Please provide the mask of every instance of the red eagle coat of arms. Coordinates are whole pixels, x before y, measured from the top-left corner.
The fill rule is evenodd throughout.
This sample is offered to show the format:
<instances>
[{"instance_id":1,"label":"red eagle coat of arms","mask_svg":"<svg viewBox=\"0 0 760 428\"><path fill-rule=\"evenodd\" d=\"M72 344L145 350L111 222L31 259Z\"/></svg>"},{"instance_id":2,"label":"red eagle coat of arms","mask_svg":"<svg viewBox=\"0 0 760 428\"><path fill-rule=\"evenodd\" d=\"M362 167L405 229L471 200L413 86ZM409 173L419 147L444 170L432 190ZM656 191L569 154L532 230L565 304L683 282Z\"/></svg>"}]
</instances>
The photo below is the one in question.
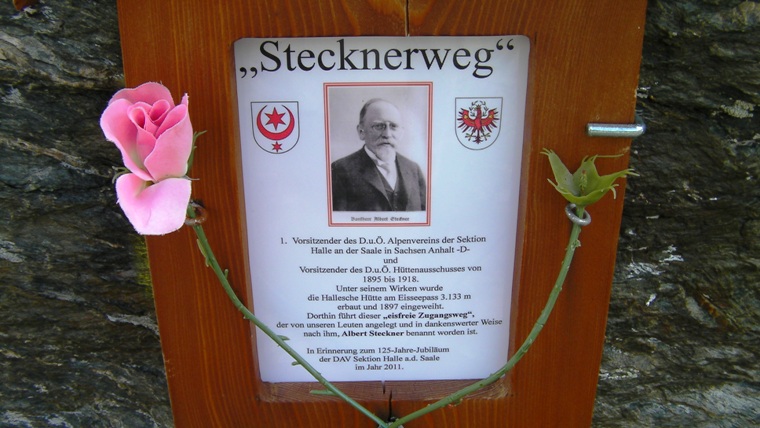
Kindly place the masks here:
<instances>
[{"instance_id":1,"label":"red eagle coat of arms","mask_svg":"<svg viewBox=\"0 0 760 428\"><path fill-rule=\"evenodd\" d=\"M502 98L456 98L456 107L457 137L461 144L468 148L475 150L480 150L488 147L494 143L499 135L500 127L500 114L502 107Z\"/></svg>"}]
</instances>

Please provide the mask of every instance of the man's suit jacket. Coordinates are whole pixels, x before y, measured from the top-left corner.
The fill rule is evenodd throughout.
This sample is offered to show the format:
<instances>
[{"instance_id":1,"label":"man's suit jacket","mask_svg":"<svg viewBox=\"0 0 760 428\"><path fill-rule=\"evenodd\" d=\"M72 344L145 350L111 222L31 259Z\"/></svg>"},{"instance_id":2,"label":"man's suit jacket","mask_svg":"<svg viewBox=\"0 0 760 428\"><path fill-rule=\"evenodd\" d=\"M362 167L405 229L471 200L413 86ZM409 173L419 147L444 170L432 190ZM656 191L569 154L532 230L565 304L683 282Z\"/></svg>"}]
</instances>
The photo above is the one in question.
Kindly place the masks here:
<instances>
[{"instance_id":1,"label":"man's suit jacket","mask_svg":"<svg viewBox=\"0 0 760 428\"><path fill-rule=\"evenodd\" d=\"M385 190L384 182L375 164L362 147L356 152L334 162L331 167L332 173L332 194L334 211L393 211ZM426 189L425 180L419 165L407 158L397 154L396 161L399 178L403 184L407 198L407 202L403 211L424 211L426 207Z\"/></svg>"}]
</instances>

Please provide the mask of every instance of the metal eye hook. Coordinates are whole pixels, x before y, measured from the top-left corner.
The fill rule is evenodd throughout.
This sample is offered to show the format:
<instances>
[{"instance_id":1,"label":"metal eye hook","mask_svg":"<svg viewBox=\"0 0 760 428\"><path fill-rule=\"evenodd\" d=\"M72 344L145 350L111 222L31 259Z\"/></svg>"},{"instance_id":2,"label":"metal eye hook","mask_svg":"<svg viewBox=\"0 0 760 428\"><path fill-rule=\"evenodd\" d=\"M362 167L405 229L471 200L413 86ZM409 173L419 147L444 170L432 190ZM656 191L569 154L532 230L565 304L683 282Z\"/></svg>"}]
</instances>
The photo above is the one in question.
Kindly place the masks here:
<instances>
[{"instance_id":1,"label":"metal eye hook","mask_svg":"<svg viewBox=\"0 0 760 428\"><path fill-rule=\"evenodd\" d=\"M195 217L186 217L184 224L188 226L196 226L202 224L207 218L207 212L205 208L201 205L194 201L191 201L189 205L193 209L195 213Z\"/></svg>"},{"instance_id":2,"label":"metal eye hook","mask_svg":"<svg viewBox=\"0 0 760 428\"><path fill-rule=\"evenodd\" d=\"M579 218L574 212L576 205L570 202L565 208L565 213L572 223L576 224L580 226L588 226L591 222L591 217L589 211L584 211L584 215L583 218Z\"/></svg>"}]
</instances>

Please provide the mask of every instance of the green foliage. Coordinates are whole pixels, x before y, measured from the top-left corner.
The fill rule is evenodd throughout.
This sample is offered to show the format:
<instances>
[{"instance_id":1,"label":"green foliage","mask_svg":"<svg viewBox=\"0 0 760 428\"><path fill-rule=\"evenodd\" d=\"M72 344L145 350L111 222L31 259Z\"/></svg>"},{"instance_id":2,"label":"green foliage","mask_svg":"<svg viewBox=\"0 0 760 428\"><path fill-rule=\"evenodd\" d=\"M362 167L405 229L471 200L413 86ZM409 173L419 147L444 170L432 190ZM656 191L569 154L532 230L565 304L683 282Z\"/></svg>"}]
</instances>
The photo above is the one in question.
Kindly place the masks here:
<instances>
[{"instance_id":1,"label":"green foliage","mask_svg":"<svg viewBox=\"0 0 760 428\"><path fill-rule=\"evenodd\" d=\"M606 175L600 176L595 165L595 159L617 157L621 155L611 155L607 156L597 155L583 158L580 167L572 174L553 150L543 149L541 153L549 157L550 163L556 182L549 181L564 198L578 207L583 208L596 202L604 196L610 189L616 197L615 188L619 185L614 182L619 178L629 175L639 176L631 169L627 169Z\"/></svg>"}]
</instances>

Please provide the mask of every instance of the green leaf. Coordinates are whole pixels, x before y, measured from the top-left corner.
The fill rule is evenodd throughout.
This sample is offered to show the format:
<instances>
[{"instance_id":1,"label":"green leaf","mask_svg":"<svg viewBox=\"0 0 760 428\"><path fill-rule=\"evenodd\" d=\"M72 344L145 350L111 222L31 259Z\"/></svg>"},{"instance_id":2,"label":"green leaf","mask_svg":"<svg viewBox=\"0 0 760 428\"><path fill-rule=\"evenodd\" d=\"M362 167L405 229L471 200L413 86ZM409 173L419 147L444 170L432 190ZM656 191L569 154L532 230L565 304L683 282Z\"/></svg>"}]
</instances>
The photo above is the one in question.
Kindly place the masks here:
<instances>
[{"instance_id":1,"label":"green leaf","mask_svg":"<svg viewBox=\"0 0 760 428\"><path fill-rule=\"evenodd\" d=\"M556 183L549 181L565 199L579 207L585 207L594 203L601 199L610 189L615 197L616 179L630 175L639 176L631 169L627 169L603 176L599 175L595 163L597 158L605 158L618 157L622 155L597 155L583 158L580 167L572 175L554 151L545 149L540 153L549 156L550 164L555 177Z\"/></svg>"},{"instance_id":2,"label":"green leaf","mask_svg":"<svg viewBox=\"0 0 760 428\"><path fill-rule=\"evenodd\" d=\"M556 189L562 193L563 191L573 193L576 191L573 180L573 176L555 152L544 148L540 153L549 157L550 164L557 184L550 182Z\"/></svg>"},{"instance_id":3,"label":"green leaf","mask_svg":"<svg viewBox=\"0 0 760 428\"><path fill-rule=\"evenodd\" d=\"M114 171L114 175L112 179L112 184L116 182L119 177L126 174L131 173L131 172L128 168L124 167L111 167Z\"/></svg>"},{"instance_id":4,"label":"green leaf","mask_svg":"<svg viewBox=\"0 0 760 428\"><path fill-rule=\"evenodd\" d=\"M207 131L205 130L203 131L194 132L192 140L192 146L190 155L188 161L188 170L192 166L194 158L195 151L197 147L196 142L197 138L206 133Z\"/></svg>"}]
</instances>

